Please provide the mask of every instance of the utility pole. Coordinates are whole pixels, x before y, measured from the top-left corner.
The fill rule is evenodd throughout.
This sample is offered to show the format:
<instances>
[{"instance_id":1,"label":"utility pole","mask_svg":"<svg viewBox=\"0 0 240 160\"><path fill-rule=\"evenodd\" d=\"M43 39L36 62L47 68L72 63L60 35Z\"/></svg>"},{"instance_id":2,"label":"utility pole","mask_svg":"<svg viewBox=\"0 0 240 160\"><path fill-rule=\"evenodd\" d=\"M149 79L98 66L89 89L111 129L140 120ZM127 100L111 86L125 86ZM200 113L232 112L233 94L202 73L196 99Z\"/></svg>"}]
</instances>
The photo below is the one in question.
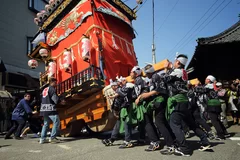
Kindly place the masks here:
<instances>
[{"instance_id":1,"label":"utility pole","mask_svg":"<svg viewBox=\"0 0 240 160\"><path fill-rule=\"evenodd\" d=\"M152 14L153 20L153 34L152 47L152 58L153 64L156 64L156 59L155 50L156 50L154 41L155 37L155 32L154 28L155 30L154 25L154 14L155 16L154 11L154 0L152 0L152 8L153 14L152 12L153 16Z\"/></svg>"}]
</instances>

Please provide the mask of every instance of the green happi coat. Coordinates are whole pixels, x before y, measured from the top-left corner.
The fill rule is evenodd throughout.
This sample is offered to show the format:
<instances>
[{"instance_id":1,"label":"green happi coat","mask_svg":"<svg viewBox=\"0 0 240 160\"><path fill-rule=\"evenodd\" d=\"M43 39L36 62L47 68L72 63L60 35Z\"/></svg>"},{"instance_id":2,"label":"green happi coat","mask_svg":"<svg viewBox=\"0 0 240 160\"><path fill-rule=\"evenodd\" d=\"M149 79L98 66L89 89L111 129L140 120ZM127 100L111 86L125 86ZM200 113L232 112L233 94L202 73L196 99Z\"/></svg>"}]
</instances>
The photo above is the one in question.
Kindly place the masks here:
<instances>
[{"instance_id":1,"label":"green happi coat","mask_svg":"<svg viewBox=\"0 0 240 160\"><path fill-rule=\"evenodd\" d=\"M128 122L127 123L132 125L136 125L141 122L144 121L144 114L152 112L155 108L154 104L157 102L163 102L164 100L165 99L161 96L158 96L156 97L150 101L144 101L140 102L137 106L134 102L130 107L126 108L122 108L120 114L121 123L120 128L120 133L123 133L124 131L124 122Z\"/></svg>"},{"instance_id":2,"label":"green happi coat","mask_svg":"<svg viewBox=\"0 0 240 160\"><path fill-rule=\"evenodd\" d=\"M165 114L167 120L171 119L170 118L170 114L171 115L175 108L178 104L179 103L188 103L188 99L186 95L182 94L179 94L172 96L168 98L167 102L167 106Z\"/></svg>"}]
</instances>

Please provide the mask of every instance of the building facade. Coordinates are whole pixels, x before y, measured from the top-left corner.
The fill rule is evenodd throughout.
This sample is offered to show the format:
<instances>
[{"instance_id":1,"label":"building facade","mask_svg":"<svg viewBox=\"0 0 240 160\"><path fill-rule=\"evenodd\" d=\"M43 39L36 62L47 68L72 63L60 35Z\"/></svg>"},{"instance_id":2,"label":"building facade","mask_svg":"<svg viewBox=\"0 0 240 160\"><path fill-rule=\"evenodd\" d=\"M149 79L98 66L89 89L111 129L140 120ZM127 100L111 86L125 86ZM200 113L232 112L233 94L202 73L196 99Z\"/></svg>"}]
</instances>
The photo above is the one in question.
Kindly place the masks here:
<instances>
[{"instance_id":1,"label":"building facade","mask_svg":"<svg viewBox=\"0 0 240 160\"><path fill-rule=\"evenodd\" d=\"M198 45L196 47L194 55L189 64L188 68L194 67L194 70L189 76L190 79L197 78L203 82L208 75L212 75L216 77L220 81L230 81L239 78L239 60L238 55L240 51L240 20L234 24L229 28L222 32L214 36L202 38L198 38L197 41Z\"/></svg>"},{"instance_id":2,"label":"building facade","mask_svg":"<svg viewBox=\"0 0 240 160\"><path fill-rule=\"evenodd\" d=\"M38 80L39 76L39 72L44 70L44 64L39 62L39 66L34 70L29 68L28 63L29 57L27 56L34 46L31 44L31 40L38 30L38 27L35 25L33 20L38 12L44 9L44 7L48 2L45 0L1 0L0 11L0 46L1 50L0 55L2 65L1 66L6 68L0 70L0 89L5 89L12 93L27 92L25 91L37 89L39 87Z\"/></svg>"}]
</instances>

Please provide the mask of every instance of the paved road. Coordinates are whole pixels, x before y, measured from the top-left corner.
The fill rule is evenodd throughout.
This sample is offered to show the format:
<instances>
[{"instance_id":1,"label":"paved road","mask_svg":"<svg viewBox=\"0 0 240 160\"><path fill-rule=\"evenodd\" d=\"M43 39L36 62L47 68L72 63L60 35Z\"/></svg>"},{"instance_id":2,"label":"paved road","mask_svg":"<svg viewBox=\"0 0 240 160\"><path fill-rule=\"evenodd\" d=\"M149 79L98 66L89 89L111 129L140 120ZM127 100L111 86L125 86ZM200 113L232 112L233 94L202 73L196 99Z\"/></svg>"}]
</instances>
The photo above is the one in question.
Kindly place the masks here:
<instances>
[{"instance_id":1,"label":"paved road","mask_svg":"<svg viewBox=\"0 0 240 160\"><path fill-rule=\"evenodd\" d=\"M0 148L0 160L56 160L120 160L147 160L145 159L154 160L172 160L176 159L181 160L181 159L198 160L236 160L240 159L240 145L237 145L240 141L232 140L229 139L224 141L212 141L213 148L213 152L201 152L196 149L199 147L197 143L198 139L197 137L193 137L189 139L190 146L195 149L194 154L190 157L177 157L173 155L169 156L163 156L157 151L149 153L144 151L147 146L142 146L136 147L129 149L118 149L118 144L121 144L122 141L117 141L115 146L110 147L106 147L102 145L100 139L91 137L74 139L70 138L64 138L62 143L54 144L38 144L38 139L34 138L27 138L21 141L11 140L4 140L2 135L0 138L0 144L3 148ZM240 138L240 126L234 126L229 129L229 132L235 134L233 138Z\"/></svg>"}]
</instances>

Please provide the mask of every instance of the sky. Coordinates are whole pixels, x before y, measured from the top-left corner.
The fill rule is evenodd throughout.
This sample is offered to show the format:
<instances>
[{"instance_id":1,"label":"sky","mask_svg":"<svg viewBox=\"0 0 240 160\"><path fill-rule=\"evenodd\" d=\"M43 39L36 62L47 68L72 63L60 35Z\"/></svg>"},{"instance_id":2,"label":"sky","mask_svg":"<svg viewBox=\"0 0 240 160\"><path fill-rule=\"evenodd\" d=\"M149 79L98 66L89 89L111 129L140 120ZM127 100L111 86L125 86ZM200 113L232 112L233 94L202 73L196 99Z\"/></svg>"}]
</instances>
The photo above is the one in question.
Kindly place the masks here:
<instances>
[{"instance_id":1,"label":"sky","mask_svg":"<svg viewBox=\"0 0 240 160\"><path fill-rule=\"evenodd\" d=\"M155 4L155 38L156 56L157 62L165 59L174 60L176 53L177 52L188 55L190 61L197 45L197 38L213 36L220 33L239 21L240 7L240 0L154 0ZM146 1L142 6L137 13L137 19L133 21L133 27L136 31L136 37L133 41L139 64L139 66L144 67L146 62L152 62L152 32L153 34L152 25L152 0L142 0ZM136 0L123 0L130 8L134 8L136 5Z\"/></svg>"}]
</instances>

